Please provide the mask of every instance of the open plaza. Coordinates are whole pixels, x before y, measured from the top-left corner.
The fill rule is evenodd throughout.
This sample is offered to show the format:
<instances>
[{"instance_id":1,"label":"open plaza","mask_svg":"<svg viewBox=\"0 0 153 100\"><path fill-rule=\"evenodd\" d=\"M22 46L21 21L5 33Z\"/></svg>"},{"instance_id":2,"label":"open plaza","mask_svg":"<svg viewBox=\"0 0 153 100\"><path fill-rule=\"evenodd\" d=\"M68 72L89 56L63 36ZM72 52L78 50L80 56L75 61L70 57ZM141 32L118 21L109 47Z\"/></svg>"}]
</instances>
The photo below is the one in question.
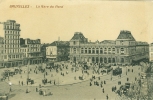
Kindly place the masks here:
<instances>
[{"instance_id":1,"label":"open plaza","mask_svg":"<svg viewBox=\"0 0 153 100\"><path fill-rule=\"evenodd\" d=\"M133 66L111 66L112 70L109 72L103 72L104 68L99 68L98 65L91 65L89 69L84 70L82 66L78 64L78 65L74 66L73 64L65 62L59 62L55 65L61 66L57 68L59 69L51 68L47 69L47 65L43 63L38 65L29 65L20 67L21 71L21 73L17 73L14 75L8 77L4 80L0 82L1 86L0 92L8 94L8 99L11 100L17 100L22 98L22 100L34 100L32 99L40 100L44 99L47 100L51 100L49 99L56 100L106 100L107 98L110 100L120 100L122 96L124 95L120 96L116 93L118 89L119 90L120 86L125 84L126 83L137 83L137 80L141 78L140 77L141 67L137 65ZM112 73L113 69L115 69L118 67L122 68L122 73L123 74L114 76ZM13 68L2 68L4 69L0 69L1 73L2 72L6 70L13 70ZM33 82L27 82L27 77L31 80L33 80ZM113 92L111 88L116 87L116 91ZM47 82L43 83L42 80L47 80ZM42 95L40 95L40 91L43 91ZM41 68L44 70L39 70L41 65ZM28 72L29 69L29 74Z\"/></svg>"}]
</instances>

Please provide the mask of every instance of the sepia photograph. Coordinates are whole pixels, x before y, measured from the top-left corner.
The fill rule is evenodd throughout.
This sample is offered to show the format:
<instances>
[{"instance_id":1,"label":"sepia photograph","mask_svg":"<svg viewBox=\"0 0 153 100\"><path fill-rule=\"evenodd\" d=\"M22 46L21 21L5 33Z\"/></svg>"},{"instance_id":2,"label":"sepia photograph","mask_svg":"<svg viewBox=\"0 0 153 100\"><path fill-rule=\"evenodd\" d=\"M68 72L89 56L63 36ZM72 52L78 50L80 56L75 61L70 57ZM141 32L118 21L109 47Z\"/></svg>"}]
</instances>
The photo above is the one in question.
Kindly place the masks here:
<instances>
[{"instance_id":1,"label":"sepia photograph","mask_svg":"<svg viewBox=\"0 0 153 100\"><path fill-rule=\"evenodd\" d=\"M116 0L46 0L42 1L34 0L0 0L0 100L153 100L153 1L149 0L142 0L138 1L132 0L128 1Z\"/></svg>"}]
</instances>

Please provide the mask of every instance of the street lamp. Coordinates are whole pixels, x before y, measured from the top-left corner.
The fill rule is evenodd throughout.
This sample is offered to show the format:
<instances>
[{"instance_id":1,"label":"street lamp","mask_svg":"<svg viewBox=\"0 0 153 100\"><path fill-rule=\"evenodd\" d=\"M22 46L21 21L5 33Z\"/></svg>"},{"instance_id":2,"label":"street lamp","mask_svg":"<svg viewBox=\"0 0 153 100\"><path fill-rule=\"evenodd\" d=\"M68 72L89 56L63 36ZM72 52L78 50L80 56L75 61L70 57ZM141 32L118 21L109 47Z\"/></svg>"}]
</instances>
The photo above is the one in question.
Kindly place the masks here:
<instances>
[{"instance_id":1,"label":"street lamp","mask_svg":"<svg viewBox=\"0 0 153 100\"><path fill-rule=\"evenodd\" d=\"M13 85L11 84L13 83L9 82L10 89L10 93L12 91L11 86Z\"/></svg>"}]
</instances>

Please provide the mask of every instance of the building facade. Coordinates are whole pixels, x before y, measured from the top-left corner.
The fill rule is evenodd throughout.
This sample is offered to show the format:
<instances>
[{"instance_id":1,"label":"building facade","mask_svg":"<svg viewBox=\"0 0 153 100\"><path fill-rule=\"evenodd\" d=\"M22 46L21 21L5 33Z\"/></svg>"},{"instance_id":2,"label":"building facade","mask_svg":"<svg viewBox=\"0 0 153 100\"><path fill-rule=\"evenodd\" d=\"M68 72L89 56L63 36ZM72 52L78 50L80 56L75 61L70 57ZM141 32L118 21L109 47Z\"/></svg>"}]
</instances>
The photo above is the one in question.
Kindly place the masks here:
<instances>
[{"instance_id":1,"label":"building facade","mask_svg":"<svg viewBox=\"0 0 153 100\"><path fill-rule=\"evenodd\" d=\"M3 23L5 24L3 24L4 28L3 27L4 31L4 57L3 55L4 62L4 66L7 67L13 66L17 66L21 64L22 64L22 60L23 58L22 53L20 49L20 30L21 32L20 28L20 24L16 23L16 21L12 20L6 20L8 21Z\"/></svg>"},{"instance_id":2,"label":"building facade","mask_svg":"<svg viewBox=\"0 0 153 100\"><path fill-rule=\"evenodd\" d=\"M151 43L149 47L149 61L152 62L153 62L153 43Z\"/></svg>"},{"instance_id":3,"label":"building facade","mask_svg":"<svg viewBox=\"0 0 153 100\"><path fill-rule=\"evenodd\" d=\"M88 42L88 39L84 37L84 35L80 32L76 32L70 41L70 61L75 62L83 62L98 63L102 63L121 64L130 64L135 61L138 61L142 59L150 57L149 56L149 47L148 43L144 42L139 42L135 40L130 31L121 31L119 35L116 40L106 40L99 42L100 41L92 42Z\"/></svg>"},{"instance_id":4,"label":"building facade","mask_svg":"<svg viewBox=\"0 0 153 100\"><path fill-rule=\"evenodd\" d=\"M65 61L69 60L69 47L70 49L69 45L69 41L56 41L52 42L49 46L46 47L46 58L49 62L49 60L52 61Z\"/></svg>"},{"instance_id":5,"label":"building facade","mask_svg":"<svg viewBox=\"0 0 153 100\"><path fill-rule=\"evenodd\" d=\"M3 67L3 58L4 46L4 38L2 37L0 37L0 67Z\"/></svg>"},{"instance_id":6,"label":"building facade","mask_svg":"<svg viewBox=\"0 0 153 100\"><path fill-rule=\"evenodd\" d=\"M57 59L57 46L50 46L46 47L46 59L48 59L48 61L56 61Z\"/></svg>"},{"instance_id":7,"label":"building facade","mask_svg":"<svg viewBox=\"0 0 153 100\"><path fill-rule=\"evenodd\" d=\"M23 63L26 64L29 62L31 64L37 64L42 63L42 59L41 48L41 43L40 39L33 40L28 38L26 39L21 38L20 40L21 44L20 44L22 48L21 48L23 53L24 59L23 58Z\"/></svg>"}]
</instances>

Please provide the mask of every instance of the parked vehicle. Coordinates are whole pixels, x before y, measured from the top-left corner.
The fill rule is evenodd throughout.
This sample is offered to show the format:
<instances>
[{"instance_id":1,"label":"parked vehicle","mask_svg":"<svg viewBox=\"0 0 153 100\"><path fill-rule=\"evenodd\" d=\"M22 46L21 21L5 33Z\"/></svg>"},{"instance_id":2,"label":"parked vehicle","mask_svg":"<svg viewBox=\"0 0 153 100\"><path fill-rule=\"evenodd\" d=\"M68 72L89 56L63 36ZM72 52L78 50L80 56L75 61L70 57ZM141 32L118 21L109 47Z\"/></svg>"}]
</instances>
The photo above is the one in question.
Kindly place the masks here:
<instances>
[{"instance_id":1,"label":"parked vehicle","mask_svg":"<svg viewBox=\"0 0 153 100\"><path fill-rule=\"evenodd\" d=\"M118 75L122 74L122 68L118 68L120 67L116 68L117 69L113 70L113 75Z\"/></svg>"}]
</instances>

